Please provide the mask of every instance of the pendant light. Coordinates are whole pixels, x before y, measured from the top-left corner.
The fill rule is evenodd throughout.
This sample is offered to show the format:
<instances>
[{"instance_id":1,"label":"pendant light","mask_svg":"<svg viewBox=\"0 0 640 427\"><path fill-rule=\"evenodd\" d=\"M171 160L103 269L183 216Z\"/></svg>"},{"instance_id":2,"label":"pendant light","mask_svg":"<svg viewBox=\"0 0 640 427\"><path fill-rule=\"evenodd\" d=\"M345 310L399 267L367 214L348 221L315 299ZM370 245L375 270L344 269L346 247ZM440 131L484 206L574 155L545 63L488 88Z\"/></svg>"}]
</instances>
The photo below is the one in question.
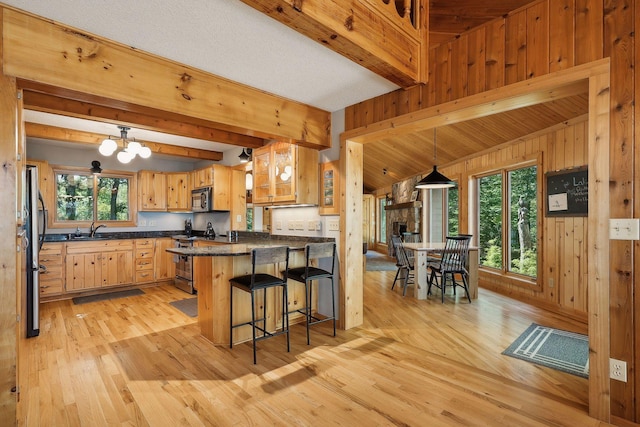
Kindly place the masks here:
<instances>
[{"instance_id":1,"label":"pendant light","mask_svg":"<svg viewBox=\"0 0 640 427\"><path fill-rule=\"evenodd\" d=\"M129 139L127 134L130 128L125 126L117 126L120 130L120 139L109 137L102 142L98 150L101 155L109 156L115 152L119 147L119 142L121 142L123 149L117 153L117 158L120 162L125 164L130 162L137 155L144 159L150 158L151 152L149 147L144 146L134 139Z\"/></svg>"},{"instance_id":2,"label":"pendant light","mask_svg":"<svg viewBox=\"0 0 640 427\"><path fill-rule=\"evenodd\" d=\"M434 128L434 162L433 171L421 180L415 185L415 188L422 189L439 189L455 187L456 183L448 178L437 171L437 149L436 132L436 128Z\"/></svg>"}]
</instances>

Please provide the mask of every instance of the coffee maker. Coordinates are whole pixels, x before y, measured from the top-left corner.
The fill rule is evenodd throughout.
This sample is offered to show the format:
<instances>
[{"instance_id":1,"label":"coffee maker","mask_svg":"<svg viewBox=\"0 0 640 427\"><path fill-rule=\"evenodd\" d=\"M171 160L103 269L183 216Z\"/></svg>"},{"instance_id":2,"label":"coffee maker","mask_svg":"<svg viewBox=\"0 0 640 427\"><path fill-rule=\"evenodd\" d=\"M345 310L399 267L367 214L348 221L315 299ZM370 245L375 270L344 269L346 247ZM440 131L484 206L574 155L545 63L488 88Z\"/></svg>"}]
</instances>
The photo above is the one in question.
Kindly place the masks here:
<instances>
[{"instance_id":1,"label":"coffee maker","mask_svg":"<svg viewBox=\"0 0 640 427\"><path fill-rule=\"evenodd\" d=\"M214 239L216 235L211 222L207 222L207 225L205 233L205 237L210 239Z\"/></svg>"}]
</instances>

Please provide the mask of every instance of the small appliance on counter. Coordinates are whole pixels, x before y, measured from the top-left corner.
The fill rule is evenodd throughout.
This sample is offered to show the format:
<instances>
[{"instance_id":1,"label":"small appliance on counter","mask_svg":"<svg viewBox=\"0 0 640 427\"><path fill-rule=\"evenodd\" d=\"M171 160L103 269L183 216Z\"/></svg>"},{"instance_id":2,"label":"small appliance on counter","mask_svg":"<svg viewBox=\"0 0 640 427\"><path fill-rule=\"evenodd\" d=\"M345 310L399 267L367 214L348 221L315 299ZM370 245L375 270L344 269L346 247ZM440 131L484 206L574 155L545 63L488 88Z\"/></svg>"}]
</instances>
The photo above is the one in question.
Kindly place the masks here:
<instances>
[{"instance_id":1,"label":"small appliance on counter","mask_svg":"<svg viewBox=\"0 0 640 427\"><path fill-rule=\"evenodd\" d=\"M215 239L216 235L211 222L207 222L206 230L204 234L205 237L209 239Z\"/></svg>"},{"instance_id":2,"label":"small appliance on counter","mask_svg":"<svg viewBox=\"0 0 640 427\"><path fill-rule=\"evenodd\" d=\"M192 224L191 219L186 219L185 221L184 230L185 234L189 237L191 236L192 232Z\"/></svg>"}]
</instances>

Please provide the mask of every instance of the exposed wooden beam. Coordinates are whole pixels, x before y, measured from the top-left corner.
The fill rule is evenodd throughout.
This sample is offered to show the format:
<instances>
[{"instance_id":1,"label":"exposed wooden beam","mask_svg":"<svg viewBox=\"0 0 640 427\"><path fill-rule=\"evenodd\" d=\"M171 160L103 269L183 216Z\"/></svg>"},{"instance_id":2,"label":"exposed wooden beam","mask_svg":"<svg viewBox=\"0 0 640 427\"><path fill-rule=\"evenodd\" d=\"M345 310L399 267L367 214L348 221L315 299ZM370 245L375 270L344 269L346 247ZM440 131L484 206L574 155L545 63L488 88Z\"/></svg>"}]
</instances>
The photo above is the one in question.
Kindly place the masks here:
<instances>
[{"instance_id":1,"label":"exposed wooden beam","mask_svg":"<svg viewBox=\"0 0 640 427\"><path fill-rule=\"evenodd\" d=\"M45 139L90 145L98 145L109 136L107 135L87 132L57 127L33 123L25 123L26 136L28 137ZM137 141L151 149L152 153L214 161L219 161L223 159L223 153L215 151L185 147L148 141Z\"/></svg>"},{"instance_id":2,"label":"exposed wooden beam","mask_svg":"<svg viewBox=\"0 0 640 427\"><path fill-rule=\"evenodd\" d=\"M227 131L189 122L194 120L178 115L155 110L155 115L148 114L148 108L139 107L132 111L126 111L88 102L65 98L32 90L24 90L24 105L26 109L84 119L110 123L187 137L239 146L249 148L257 148L264 145L264 139ZM29 82L19 81L20 87L41 90L47 90L41 85L35 85Z\"/></svg>"},{"instance_id":3,"label":"exposed wooden beam","mask_svg":"<svg viewBox=\"0 0 640 427\"><path fill-rule=\"evenodd\" d=\"M394 1L386 4L381 1L373 2L354 0L331 1L323 0L294 1L290 0L241 0L246 4L376 73L404 88L423 82L421 72L427 63L427 58L422 58L422 45L428 45L428 34L421 32L421 28L414 28L409 17L399 17ZM417 16L428 13L428 1L424 0L414 2L421 5L414 12ZM427 20L418 20L421 24Z\"/></svg>"},{"instance_id":4,"label":"exposed wooden beam","mask_svg":"<svg viewBox=\"0 0 640 427\"><path fill-rule=\"evenodd\" d=\"M162 58L68 27L5 7L3 15L3 74L27 81L40 82L55 87L119 101L120 105L137 105L197 118L215 123L217 129L246 134L262 138L293 142L320 149L329 148L331 144L330 134L331 120L330 113L317 108L274 95ZM111 107L118 108L115 102Z\"/></svg>"}]
</instances>

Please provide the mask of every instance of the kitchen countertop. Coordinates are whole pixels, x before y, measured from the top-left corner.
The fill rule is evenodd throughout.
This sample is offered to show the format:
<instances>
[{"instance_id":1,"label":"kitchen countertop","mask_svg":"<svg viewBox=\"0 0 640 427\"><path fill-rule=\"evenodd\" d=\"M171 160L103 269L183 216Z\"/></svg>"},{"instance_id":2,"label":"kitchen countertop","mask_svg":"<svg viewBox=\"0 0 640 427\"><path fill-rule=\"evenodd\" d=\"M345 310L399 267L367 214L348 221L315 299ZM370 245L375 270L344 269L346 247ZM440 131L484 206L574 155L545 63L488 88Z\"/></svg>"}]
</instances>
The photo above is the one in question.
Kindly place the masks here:
<instances>
[{"instance_id":1,"label":"kitchen countertop","mask_svg":"<svg viewBox=\"0 0 640 427\"><path fill-rule=\"evenodd\" d=\"M312 237L280 236L273 236L273 238L263 239L240 238L240 241L235 243L219 244L203 247L171 248L167 248L166 251L172 253L185 256L241 256L250 255L252 249L259 248L281 246L289 246L291 251L299 251L304 250L306 243L333 241L335 240L331 238Z\"/></svg>"}]
</instances>

